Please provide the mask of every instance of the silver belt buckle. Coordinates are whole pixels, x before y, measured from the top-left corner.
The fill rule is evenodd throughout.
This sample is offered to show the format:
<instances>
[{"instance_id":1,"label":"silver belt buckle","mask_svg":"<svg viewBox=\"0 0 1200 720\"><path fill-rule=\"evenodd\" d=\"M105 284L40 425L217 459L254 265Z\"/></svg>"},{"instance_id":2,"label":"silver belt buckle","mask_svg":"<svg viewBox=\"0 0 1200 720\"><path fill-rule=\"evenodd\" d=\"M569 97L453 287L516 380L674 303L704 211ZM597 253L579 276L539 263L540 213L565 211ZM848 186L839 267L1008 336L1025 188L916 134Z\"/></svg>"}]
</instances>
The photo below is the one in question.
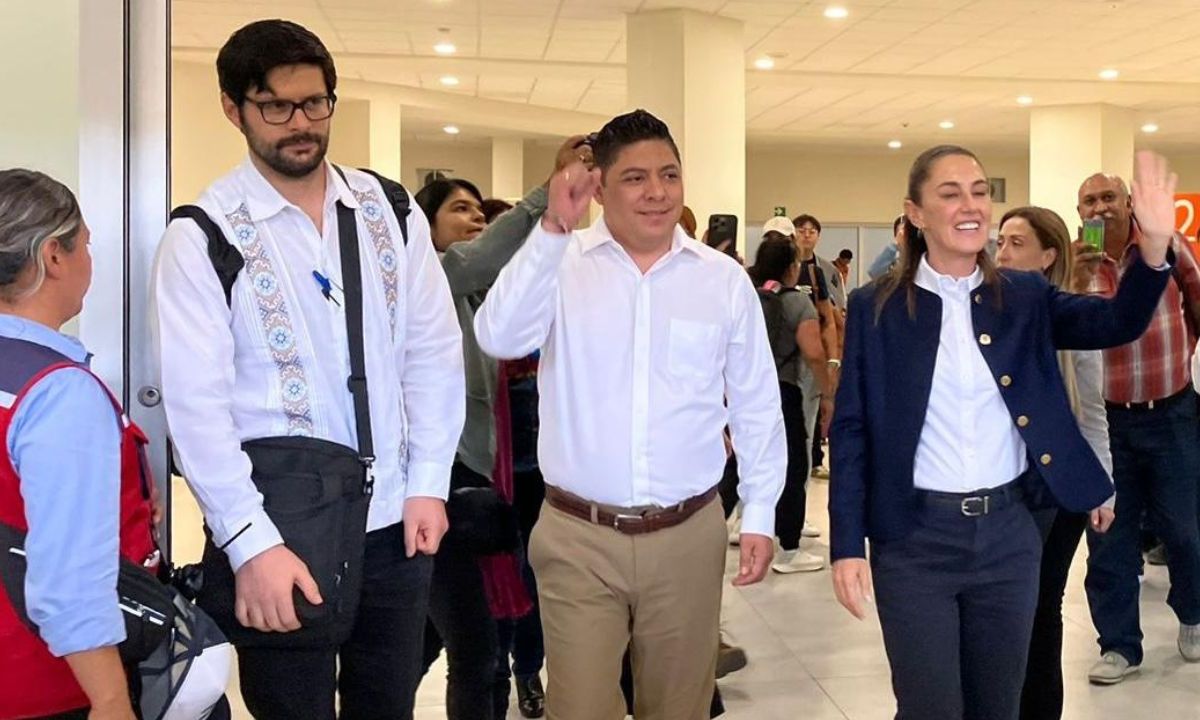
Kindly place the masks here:
<instances>
[{"instance_id":1,"label":"silver belt buckle","mask_svg":"<svg viewBox=\"0 0 1200 720\"><path fill-rule=\"evenodd\" d=\"M612 526L614 530L620 531L620 525L622 520L643 520L642 516L638 515L620 514L614 514Z\"/></svg>"},{"instance_id":2,"label":"silver belt buckle","mask_svg":"<svg viewBox=\"0 0 1200 720\"><path fill-rule=\"evenodd\" d=\"M976 517L988 514L990 510L990 496L974 496L962 499L960 507L962 514L968 517Z\"/></svg>"}]
</instances>

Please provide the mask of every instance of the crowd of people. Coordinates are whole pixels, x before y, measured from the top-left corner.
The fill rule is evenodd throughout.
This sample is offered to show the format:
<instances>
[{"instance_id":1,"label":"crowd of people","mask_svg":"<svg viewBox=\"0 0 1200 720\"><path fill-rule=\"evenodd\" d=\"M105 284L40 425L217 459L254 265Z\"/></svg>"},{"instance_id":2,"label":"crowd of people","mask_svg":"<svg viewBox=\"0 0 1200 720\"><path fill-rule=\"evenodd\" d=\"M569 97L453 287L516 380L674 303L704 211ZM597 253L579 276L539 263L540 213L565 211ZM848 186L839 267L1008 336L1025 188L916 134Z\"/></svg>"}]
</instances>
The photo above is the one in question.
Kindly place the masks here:
<instances>
[{"instance_id":1,"label":"crowd of people","mask_svg":"<svg viewBox=\"0 0 1200 720\"><path fill-rule=\"evenodd\" d=\"M322 40L293 22L256 21L233 33L216 58L223 111L247 142L248 158L171 217L153 268L151 322L174 461L204 513L203 581L194 600L236 646L241 696L256 719L412 718L416 688L444 650L449 720L504 719L514 684L521 715L559 720L698 720L722 713L717 678L746 664L745 652L720 638L720 609L728 545L739 546L734 587L827 566L801 543L820 532L806 520L808 479L828 461L831 577L835 597L860 620L875 599L900 720L1056 718L1063 716L1062 603L1069 568L1085 533L1089 551L1085 587L1101 650L1089 681L1115 685L1142 666L1138 602L1144 555L1168 564L1180 655L1200 662L1200 403L1191 370L1200 318L1200 267L1174 228L1175 177L1155 154L1138 154L1133 185L1103 173L1084 179L1078 197L1079 220L1103 223L1102 245L1073 238L1065 219L1042 207L1005 212L991 252L992 207L985 168L969 149L946 145L925 150L912 165L892 243L869 265L870 284L848 294L852 252L818 256L822 223L811 214L770 218L751 264L705 241L684 202L683 159L666 125L643 109L613 118L597 133L565 140L546 179L514 205L486 197L467 179L438 179L412 195L394 181L326 160L338 79ZM127 576L169 578L156 538L157 498L141 449L147 441L91 371L87 350L60 330L80 309L92 276L87 227L72 192L40 172L0 170L0 540L9 545L0 560L0 718L140 718L141 673L128 654ZM216 698L194 717L227 717L228 705ZM594 200L604 213L580 230Z\"/></svg>"}]
</instances>

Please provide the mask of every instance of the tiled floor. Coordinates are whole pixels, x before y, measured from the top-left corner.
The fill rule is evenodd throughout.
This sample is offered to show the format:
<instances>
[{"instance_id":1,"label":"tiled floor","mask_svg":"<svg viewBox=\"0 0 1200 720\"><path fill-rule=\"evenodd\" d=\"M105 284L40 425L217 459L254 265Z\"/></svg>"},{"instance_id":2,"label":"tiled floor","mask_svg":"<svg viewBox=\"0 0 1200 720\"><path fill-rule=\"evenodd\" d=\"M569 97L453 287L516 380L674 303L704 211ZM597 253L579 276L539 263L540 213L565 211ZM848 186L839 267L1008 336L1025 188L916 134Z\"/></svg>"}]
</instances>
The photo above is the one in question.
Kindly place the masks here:
<instances>
[{"instance_id":1,"label":"tiled floor","mask_svg":"<svg viewBox=\"0 0 1200 720\"><path fill-rule=\"evenodd\" d=\"M891 720L895 709L877 620L857 621L835 603L828 570L817 573L770 577L760 585L742 590L726 586L724 597L724 627L751 657L748 668L720 682L729 720ZM1116 687L1100 688L1088 685L1085 675L1097 652L1082 586L1084 552L1080 552L1073 570L1064 609L1066 628L1064 659L1066 679L1066 720L1200 720L1200 665L1185 665L1175 649L1176 620L1164 603L1168 585L1165 568L1148 567L1142 594L1143 628L1146 635L1146 660L1141 674ZM444 720L444 663L437 664L418 692L416 720ZM199 528L199 518L181 482L175 493L175 528ZM810 483L809 504L811 521L826 531L825 505L828 485L817 480ZM200 554L194 533L178 533L176 539L178 557L184 560ZM821 538L810 548L815 552L828 552ZM240 705L234 717L249 718ZM508 718L520 718L514 707Z\"/></svg>"}]
</instances>

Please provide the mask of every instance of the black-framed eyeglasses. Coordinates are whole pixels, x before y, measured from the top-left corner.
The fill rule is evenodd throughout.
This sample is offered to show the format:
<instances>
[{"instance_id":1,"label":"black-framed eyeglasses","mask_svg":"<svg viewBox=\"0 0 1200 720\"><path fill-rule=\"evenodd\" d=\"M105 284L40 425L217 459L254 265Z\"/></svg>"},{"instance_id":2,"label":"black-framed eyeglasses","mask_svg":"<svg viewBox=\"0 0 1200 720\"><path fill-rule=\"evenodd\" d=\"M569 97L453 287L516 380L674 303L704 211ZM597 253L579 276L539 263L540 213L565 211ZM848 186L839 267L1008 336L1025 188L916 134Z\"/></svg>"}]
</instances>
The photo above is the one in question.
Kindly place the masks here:
<instances>
[{"instance_id":1,"label":"black-framed eyeglasses","mask_svg":"<svg viewBox=\"0 0 1200 720\"><path fill-rule=\"evenodd\" d=\"M264 121L269 124L276 125L284 125L291 121L296 110L301 110L307 119L314 122L330 118L334 112L336 101L336 95L310 97L299 102L278 99L265 101L246 100L258 108Z\"/></svg>"}]
</instances>

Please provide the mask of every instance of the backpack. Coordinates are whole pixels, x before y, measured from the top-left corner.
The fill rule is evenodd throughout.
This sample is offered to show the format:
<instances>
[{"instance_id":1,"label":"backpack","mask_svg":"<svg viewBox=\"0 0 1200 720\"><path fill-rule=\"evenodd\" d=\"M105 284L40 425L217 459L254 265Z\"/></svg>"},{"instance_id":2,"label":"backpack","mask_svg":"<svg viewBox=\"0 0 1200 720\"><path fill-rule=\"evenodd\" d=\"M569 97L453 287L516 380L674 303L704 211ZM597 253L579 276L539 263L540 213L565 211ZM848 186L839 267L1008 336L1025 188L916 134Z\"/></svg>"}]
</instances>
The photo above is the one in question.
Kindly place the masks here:
<instances>
[{"instance_id":1,"label":"backpack","mask_svg":"<svg viewBox=\"0 0 1200 720\"><path fill-rule=\"evenodd\" d=\"M788 326L784 310L783 294L800 291L795 288L780 288L777 292L759 287L757 290L763 311L769 340L777 370L789 363L800 353L795 338L795 329Z\"/></svg>"},{"instance_id":2,"label":"backpack","mask_svg":"<svg viewBox=\"0 0 1200 720\"><path fill-rule=\"evenodd\" d=\"M170 212L170 220L185 218L193 220L207 237L207 252L215 272L223 288L227 305L231 306L232 289L238 275L245 266L244 257L225 237L220 228L203 209L195 205L183 205ZM406 220L410 212L410 202L408 193L402 185L369 169L359 169L372 176L379 182L386 199L394 210L401 232L404 246L408 245L408 230ZM332 166L345 182L347 177L340 166Z\"/></svg>"}]
</instances>

